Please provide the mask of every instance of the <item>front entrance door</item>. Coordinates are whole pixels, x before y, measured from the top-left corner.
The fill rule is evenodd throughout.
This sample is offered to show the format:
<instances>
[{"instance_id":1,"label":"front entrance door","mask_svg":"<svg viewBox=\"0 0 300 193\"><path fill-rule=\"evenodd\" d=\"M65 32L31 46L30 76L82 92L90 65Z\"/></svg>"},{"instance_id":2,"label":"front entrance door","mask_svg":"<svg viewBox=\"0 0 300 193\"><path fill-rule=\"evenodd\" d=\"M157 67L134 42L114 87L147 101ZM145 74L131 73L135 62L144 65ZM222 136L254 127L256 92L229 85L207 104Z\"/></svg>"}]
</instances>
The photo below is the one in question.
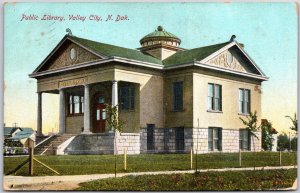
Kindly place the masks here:
<instances>
[{"instance_id":1,"label":"front entrance door","mask_svg":"<svg viewBox=\"0 0 300 193\"><path fill-rule=\"evenodd\" d=\"M94 112L94 133L100 133L105 132L106 113L105 110L105 100L104 96L99 95L95 97Z\"/></svg>"}]
</instances>

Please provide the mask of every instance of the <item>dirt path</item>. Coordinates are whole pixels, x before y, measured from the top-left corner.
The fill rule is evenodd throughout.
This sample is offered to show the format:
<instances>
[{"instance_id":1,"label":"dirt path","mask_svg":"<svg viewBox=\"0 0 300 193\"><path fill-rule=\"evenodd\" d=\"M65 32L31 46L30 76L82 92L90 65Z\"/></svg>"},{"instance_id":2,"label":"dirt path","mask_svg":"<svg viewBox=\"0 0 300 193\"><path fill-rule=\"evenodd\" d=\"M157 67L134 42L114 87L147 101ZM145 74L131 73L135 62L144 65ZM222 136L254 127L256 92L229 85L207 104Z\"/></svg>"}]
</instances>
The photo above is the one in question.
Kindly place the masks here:
<instances>
[{"instance_id":1,"label":"dirt path","mask_svg":"<svg viewBox=\"0 0 300 193\"><path fill-rule=\"evenodd\" d=\"M33 177L15 176L3 176L3 189L6 190L73 190L78 187L79 187L78 183L101 179L114 177L114 174L92 174L90 175L79 175L57 176L37 176ZM187 170L183 171L167 171L147 172L127 173L123 173L117 174L117 177L121 177L131 175L153 175L164 174L187 173L194 173L194 170ZM252 168L233 168L215 169L211 169L199 170L200 172L215 171L241 171L252 170L255 168L251 167ZM294 168L294 166L283 166L279 167L257 167L256 170L290 169ZM297 178L293 186L290 190L294 190L295 187L297 187Z\"/></svg>"}]
</instances>

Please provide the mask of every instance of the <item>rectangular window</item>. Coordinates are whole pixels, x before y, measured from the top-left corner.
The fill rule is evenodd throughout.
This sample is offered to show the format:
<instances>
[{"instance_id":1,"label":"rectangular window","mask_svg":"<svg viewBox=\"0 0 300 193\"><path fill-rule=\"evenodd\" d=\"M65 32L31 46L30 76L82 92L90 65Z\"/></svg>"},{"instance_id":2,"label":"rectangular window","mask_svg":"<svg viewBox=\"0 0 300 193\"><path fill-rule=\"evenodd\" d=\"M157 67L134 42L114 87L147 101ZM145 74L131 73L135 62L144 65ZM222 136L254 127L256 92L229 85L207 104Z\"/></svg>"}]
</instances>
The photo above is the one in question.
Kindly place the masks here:
<instances>
[{"instance_id":1,"label":"rectangular window","mask_svg":"<svg viewBox=\"0 0 300 193\"><path fill-rule=\"evenodd\" d=\"M174 82L173 85L173 110L175 111L179 111L183 110L183 82Z\"/></svg>"},{"instance_id":2,"label":"rectangular window","mask_svg":"<svg viewBox=\"0 0 300 193\"><path fill-rule=\"evenodd\" d=\"M69 100L68 103L68 114L70 115L83 114L83 110L84 106L83 104L84 98L83 96L75 95L69 95L68 100Z\"/></svg>"},{"instance_id":3,"label":"rectangular window","mask_svg":"<svg viewBox=\"0 0 300 193\"><path fill-rule=\"evenodd\" d=\"M154 131L155 125L153 124L147 124L147 150L154 150Z\"/></svg>"},{"instance_id":4,"label":"rectangular window","mask_svg":"<svg viewBox=\"0 0 300 193\"><path fill-rule=\"evenodd\" d=\"M135 92L134 85L130 84L127 85L121 86L120 85L119 94L119 100L120 106L122 110L133 110L134 108Z\"/></svg>"},{"instance_id":5,"label":"rectangular window","mask_svg":"<svg viewBox=\"0 0 300 193\"><path fill-rule=\"evenodd\" d=\"M74 111L74 114L76 114L80 113L80 97L78 96L73 96Z\"/></svg>"},{"instance_id":6,"label":"rectangular window","mask_svg":"<svg viewBox=\"0 0 300 193\"><path fill-rule=\"evenodd\" d=\"M210 151L214 151L216 150L221 151L222 149L222 129L220 128L208 128L208 150Z\"/></svg>"},{"instance_id":7,"label":"rectangular window","mask_svg":"<svg viewBox=\"0 0 300 193\"><path fill-rule=\"evenodd\" d=\"M240 129L239 132L239 148L242 150L250 150L250 134L248 129Z\"/></svg>"},{"instance_id":8,"label":"rectangular window","mask_svg":"<svg viewBox=\"0 0 300 193\"><path fill-rule=\"evenodd\" d=\"M250 90L246 89L239 89L239 113L248 114L250 113Z\"/></svg>"},{"instance_id":9,"label":"rectangular window","mask_svg":"<svg viewBox=\"0 0 300 193\"><path fill-rule=\"evenodd\" d=\"M81 107L83 113L84 111L84 98L85 97L81 96Z\"/></svg>"},{"instance_id":10,"label":"rectangular window","mask_svg":"<svg viewBox=\"0 0 300 193\"><path fill-rule=\"evenodd\" d=\"M221 85L209 83L208 86L208 110L213 111L222 111L222 87Z\"/></svg>"},{"instance_id":11,"label":"rectangular window","mask_svg":"<svg viewBox=\"0 0 300 193\"><path fill-rule=\"evenodd\" d=\"M175 131L175 144L176 152L182 153L183 152L185 148L184 139L184 128L182 127L178 128L176 128Z\"/></svg>"}]
</instances>

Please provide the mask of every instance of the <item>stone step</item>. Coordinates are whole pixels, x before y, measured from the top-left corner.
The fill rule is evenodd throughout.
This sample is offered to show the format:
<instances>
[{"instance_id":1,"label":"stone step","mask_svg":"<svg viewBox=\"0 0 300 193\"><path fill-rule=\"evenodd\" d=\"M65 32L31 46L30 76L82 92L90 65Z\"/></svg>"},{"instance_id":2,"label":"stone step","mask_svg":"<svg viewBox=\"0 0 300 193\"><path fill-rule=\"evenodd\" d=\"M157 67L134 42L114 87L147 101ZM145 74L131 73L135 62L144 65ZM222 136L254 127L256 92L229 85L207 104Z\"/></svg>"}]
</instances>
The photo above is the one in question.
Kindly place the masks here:
<instances>
[{"instance_id":1,"label":"stone step","mask_svg":"<svg viewBox=\"0 0 300 193\"><path fill-rule=\"evenodd\" d=\"M58 135L54 136L52 140L50 139L51 140L44 143L48 145L46 145L40 144L42 145L37 148L36 149L35 153L38 154L39 154L45 151L46 149L47 154L50 154L52 151L52 155L54 150L55 151L58 147L60 145L67 140L72 137L76 135L72 134L64 134L62 135Z\"/></svg>"}]
</instances>

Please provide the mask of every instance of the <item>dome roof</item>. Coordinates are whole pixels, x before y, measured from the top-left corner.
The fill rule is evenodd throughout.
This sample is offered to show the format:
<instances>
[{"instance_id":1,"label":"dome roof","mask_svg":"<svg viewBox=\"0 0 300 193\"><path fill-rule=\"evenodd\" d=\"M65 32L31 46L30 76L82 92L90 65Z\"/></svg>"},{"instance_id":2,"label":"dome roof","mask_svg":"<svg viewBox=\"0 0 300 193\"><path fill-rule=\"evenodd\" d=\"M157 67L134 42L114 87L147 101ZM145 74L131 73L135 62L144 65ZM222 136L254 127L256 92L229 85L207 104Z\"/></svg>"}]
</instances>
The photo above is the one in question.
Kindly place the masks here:
<instances>
[{"instance_id":1,"label":"dome roof","mask_svg":"<svg viewBox=\"0 0 300 193\"><path fill-rule=\"evenodd\" d=\"M150 40L172 40L178 42L180 45L181 41L178 37L171 33L164 30L162 26L158 26L157 28L158 29L153 32L143 37L140 41L141 44Z\"/></svg>"}]
</instances>

